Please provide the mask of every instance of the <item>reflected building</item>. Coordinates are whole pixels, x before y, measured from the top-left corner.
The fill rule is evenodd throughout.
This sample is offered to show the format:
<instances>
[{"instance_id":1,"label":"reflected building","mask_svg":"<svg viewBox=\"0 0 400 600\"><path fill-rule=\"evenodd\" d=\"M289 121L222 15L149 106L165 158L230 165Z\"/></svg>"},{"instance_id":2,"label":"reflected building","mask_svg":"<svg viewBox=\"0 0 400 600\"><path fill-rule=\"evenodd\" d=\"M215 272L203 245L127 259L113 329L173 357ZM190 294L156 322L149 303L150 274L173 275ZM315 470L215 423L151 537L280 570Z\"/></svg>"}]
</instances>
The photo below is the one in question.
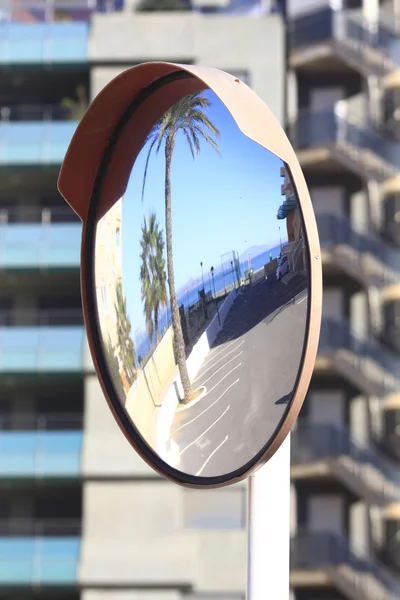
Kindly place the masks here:
<instances>
[{"instance_id":1,"label":"reflected building","mask_svg":"<svg viewBox=\"0 0 400 600\"><path fill-rule=\"evenodd\" d=\"M284 201L279 208L277 218L281 220L286 219L286 223L288 242L289 243L299 240L302 235L302 231L301 216L294 187L288 170L286 166L282 166L280 173L284 180L281 186L281 193L284 197Z\"/></svg>"},{"instance_id":2,"label":"reflected building","mask_svg":"<svg viewBox=\"0 0 400 600\"><path fill-rule=\"evenodd\" d=\"M123 295L122 280L121 226L123 197L114 204L100 220L98 224L95 244L96 264L95 273L95 285L97 300L99 323L103 335L103 339L108 340L109 345L106 349L118 362L118 370L125 390L127 393L131 385L131 377L125 371L122 357L123 349L118 334L118 312L122 310Z\"/></svg>"},{"instance_id":3,"label":"reflected building","mask_svg":"<svg viewBox=\"0 0 400 600\"><path fill-rule=\"evenodd\" d=\"M283 179L281 186L281 194L284 198L278 210L277 215L277 220L286 220L287 240L287 244L282 246L281 251L281 255L287 255L289 259L291 271L305 270L305 252L306 252L303 233L301 214L297 198L296 191L294 188L289 171L284 164L280 169L280 174Z\"/></svg>"}]
</instances>

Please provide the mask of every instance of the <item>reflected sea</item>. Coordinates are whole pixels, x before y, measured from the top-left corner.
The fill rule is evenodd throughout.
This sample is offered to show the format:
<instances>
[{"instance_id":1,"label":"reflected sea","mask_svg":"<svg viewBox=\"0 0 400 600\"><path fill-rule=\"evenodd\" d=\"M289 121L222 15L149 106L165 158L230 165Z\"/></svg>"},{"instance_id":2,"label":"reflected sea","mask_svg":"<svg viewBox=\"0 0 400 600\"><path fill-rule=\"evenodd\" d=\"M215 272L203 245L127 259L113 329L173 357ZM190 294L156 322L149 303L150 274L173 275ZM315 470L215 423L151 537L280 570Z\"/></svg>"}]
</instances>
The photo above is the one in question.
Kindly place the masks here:
<instances>
[{"instance_id":1,"label":"reflected sea","mask_svg":"<svg viewBox=\"0 0 400 600\"><path fill-rule=\"evenodd\" d=\"M199 292L202 288L202 281L200 277L194 286L189 289L181 288L178 293L178 301L179 305L184 305L185 310L199 301ZM236 273L232 271L229 264L229 271L224 274L221 267L215 268L214 279L216 293L224 291L225 287L230 287L236 280ZM270 259L270 252L273 258L279 257L280 251L280 244L256 256L251 257L251 266L255 272L262 268ZM151 344L145 332L135 336L135 344L137 356L145 357L151 351ZM170 310L165 310L160 314L159 321L160 336L166 331L171 323L171 319ZM209 272L204 272L204 285L206 294L213 293L212 286L211 276ZM244 277L245 271L249 268L248 259L240 261L241 277Z\"/></svg>"}]
</instances>

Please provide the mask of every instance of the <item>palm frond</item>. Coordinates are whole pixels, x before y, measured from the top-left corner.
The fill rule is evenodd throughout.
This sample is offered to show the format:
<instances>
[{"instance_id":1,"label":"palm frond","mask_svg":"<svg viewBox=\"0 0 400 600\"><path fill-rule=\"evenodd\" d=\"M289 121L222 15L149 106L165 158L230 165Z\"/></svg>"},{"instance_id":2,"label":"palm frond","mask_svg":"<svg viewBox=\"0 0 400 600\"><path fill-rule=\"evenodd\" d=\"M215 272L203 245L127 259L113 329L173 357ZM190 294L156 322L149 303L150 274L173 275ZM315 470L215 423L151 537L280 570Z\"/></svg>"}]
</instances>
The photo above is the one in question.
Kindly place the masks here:
<instances>
[{"instance_id":1,"label":"palm frond","mask_svg":"<svg viewBox=\"0 0 400 600\"><path fill-rule=\"evenodd\" d=\"M145 187L146 182L147 178L147 174L150 157L153 148L157 141L157 137L154 137L151 143L146 159L145 168L143 178L142 188L141 201L143 202Z\"/></svg>"},{"instance_id":2,"label":"palm frond","mask_svg":"<svg viewBox=\"0 0 400 600\"><path fill-rule=\"evenodd\" d=\"M197 126L193 128L196 133L200 136L216 151L218 155L221 155L221 153L218 145L212 137L205 131L201 127Z\"/></svg>"}]
</instances>

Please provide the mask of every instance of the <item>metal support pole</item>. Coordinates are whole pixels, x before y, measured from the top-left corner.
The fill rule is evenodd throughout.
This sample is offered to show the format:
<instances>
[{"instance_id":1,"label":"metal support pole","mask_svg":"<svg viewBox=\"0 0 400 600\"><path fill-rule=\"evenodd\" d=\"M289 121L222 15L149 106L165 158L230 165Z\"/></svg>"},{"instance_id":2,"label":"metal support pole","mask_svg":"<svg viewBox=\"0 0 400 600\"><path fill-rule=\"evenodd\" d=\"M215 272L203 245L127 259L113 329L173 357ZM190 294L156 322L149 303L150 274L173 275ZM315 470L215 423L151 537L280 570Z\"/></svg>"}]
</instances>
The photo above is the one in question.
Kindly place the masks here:
<instances>
[{"instance_id":1,"label":"metal support pole","mask_svg":"<svg viewBox=\"0 0 400 600\"><path fill-rule=\"evenodd\" d=\"M290 434L270 461L249 478L248 487L248 561L247 584L247 600L289 600L290 595L289 574L290 530Z\"/></svg>"}]
</instances>

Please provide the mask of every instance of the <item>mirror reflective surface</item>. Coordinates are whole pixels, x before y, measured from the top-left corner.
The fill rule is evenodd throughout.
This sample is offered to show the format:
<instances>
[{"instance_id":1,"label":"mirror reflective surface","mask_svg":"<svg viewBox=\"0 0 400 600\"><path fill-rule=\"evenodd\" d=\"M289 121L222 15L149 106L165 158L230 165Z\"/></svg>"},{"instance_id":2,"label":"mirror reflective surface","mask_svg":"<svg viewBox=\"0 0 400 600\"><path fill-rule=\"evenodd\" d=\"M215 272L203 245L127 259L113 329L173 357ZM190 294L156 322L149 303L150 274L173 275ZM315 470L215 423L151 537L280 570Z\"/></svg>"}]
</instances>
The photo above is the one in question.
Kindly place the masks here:
<instances>
[{"instance_id":1,"label":"mirror reflective surface","mask_svg":"<svg viewBox=\"0 0 400 600\"><path fill-rule=\"evenodd\" d=\"M98 322L105 357L117 397L140 435L157 455L172 467L190 476L225 477L253 460L270 443L291 402L301 363L307 328L309 272L308 252L298 200L288 168L279 158L242 134L222 102L209 90L188 96L175 104L154 127L132 167L126 193L96 222L94 272Z\"/></svg>"}]
</instances>

